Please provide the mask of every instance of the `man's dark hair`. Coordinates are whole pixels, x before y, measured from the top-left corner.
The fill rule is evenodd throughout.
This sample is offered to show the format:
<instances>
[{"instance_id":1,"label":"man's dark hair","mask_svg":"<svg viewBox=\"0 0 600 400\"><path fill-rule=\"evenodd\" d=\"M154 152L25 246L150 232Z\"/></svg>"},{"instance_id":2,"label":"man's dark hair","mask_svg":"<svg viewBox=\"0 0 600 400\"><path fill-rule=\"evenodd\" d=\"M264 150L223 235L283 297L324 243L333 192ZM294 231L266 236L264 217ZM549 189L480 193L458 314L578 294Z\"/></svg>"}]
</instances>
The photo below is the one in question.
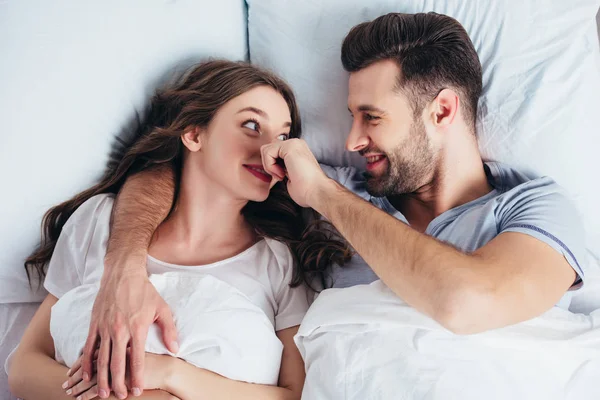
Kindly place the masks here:
<instances>
[{"instance_id":1,"label":"man's dark hair","mask_svg":"<svg viewBox=\"0 0 600 400\"><path fill-rule=\"evenodd\" d=\"M425 104L431 101L445 88L452 88L460 94L464 119L471 124L474 133L478 99L482 90L482 68L476 51L467 33L460 23L451 17L431 12L415 14L392 13L381 16L370 22L362 23L352 28L343 42L341 57L344 68L349 72L355 72L381 60L395 60L401 71L395 88L406 94L409 99L415 117L421 113Z\"/></svg>"}]
</instances>

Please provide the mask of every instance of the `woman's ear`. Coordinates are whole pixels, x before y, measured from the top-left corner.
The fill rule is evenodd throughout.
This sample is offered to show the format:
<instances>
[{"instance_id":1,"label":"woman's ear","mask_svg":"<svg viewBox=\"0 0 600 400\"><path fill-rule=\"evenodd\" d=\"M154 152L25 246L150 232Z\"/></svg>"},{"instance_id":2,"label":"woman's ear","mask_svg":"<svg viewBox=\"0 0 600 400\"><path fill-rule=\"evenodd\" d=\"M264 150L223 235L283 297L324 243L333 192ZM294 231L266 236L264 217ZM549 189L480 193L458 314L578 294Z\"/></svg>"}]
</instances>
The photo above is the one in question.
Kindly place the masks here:
<instances>
[{"instance_id":1,"label":"woman's ear","mask_svg":"<svg viewBox=\"0 0 600 400\"><path fill-rule=\"evenodd\" d=\"M181 137L182 142L187 149L192 152L196 152L200 150L202 146L202 135L203 131L200 127L192 126L186 129L184 133Z\"/></svg>"}]
</instances>

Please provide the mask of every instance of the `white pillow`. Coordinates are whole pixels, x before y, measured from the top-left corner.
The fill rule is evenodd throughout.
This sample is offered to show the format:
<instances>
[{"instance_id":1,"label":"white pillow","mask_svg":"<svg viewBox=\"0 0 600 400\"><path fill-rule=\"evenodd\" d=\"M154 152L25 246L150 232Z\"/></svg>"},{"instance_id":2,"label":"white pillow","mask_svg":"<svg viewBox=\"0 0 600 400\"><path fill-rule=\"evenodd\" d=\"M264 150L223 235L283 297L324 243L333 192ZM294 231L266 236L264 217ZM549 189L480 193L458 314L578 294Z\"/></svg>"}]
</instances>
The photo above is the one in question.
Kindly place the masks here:
<instances>
[{"instance_id":1,"label":"white pillow","mask_svg":"<svg viewBox=\"0 0 600 400\"><path fill-rule=\"evenodd\" d=\"M166 78L172 67L186 65L210 56L239 60L247 57L246 8L242 0L223 0L215 2L147 0L69 1L20 0L0 2L0 116L1 132L0 153L3 193L0 212L0 303L36 301L44 296L45 292L30 293L23 265L24 259L34 248L39 239L41 217L48 208L69 198L99 178L105 166L113 139L132 118L136 109L141 111L157 83Z\"/></svg>"},{"instance_id":2,"label":"white pillow","mask_svg":"<svg viewBox=\"0 0 600 400\"><path fill-rule=\"evenodd\" d=\"M484 158L506 162L529 173L549 175L571 192L585 220L590 248L600 255L600 213L595 204L600 195L597 175L600 170L600 142L597 118L600 102L600 60L595 18L600 0L545 1L537 0L491 0L483 1L435 0L336 0L301 2L274 0L247 0L249 7L249 41L251 62L271 68L287 80L295 90L302 115L305 138L319 160L335 165L361 164L359 158L342 151L351 122L347 109L347 73L343 70L340 59L341 42L354 25L389 12L415 13L433 11L455 17L466 28L478 52L483 68L483 95L480 102L479 129L480 147Z\"/></svg>"}]
</instances>

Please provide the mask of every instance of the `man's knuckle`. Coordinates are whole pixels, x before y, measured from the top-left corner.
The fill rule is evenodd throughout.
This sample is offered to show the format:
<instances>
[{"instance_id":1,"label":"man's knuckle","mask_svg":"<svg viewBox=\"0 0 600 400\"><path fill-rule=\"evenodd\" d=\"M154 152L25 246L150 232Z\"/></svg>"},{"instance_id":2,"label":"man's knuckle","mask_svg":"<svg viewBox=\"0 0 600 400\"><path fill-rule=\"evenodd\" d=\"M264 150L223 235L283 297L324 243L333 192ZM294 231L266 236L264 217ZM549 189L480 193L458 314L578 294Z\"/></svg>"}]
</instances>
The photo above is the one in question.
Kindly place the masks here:
<instances>
[{"instance_id":1,"label":"man's knuckle","mask_svg":"<svg viewBox=\"0 0 600 400\"><path fill-rule=\"evenodd\" d=\"M104 358L99 358L97 362L97 367L99 371L104 371L108 366L108 360Z\"/></svg>"},{"instance_id":2,"label":"man's knuckle","mask_svg":"<svg viewBox=\"0 0 600 400\"><path fill-rule=\"evenodd\" d=\"M123 324L119 322L115 322L110 328L110 335L113 339L117 339L122 337L123 336L125 332L125 328Z\"/></svg>"},{"instance_id":3,"label":"man's knuckle","mask_svg":"<svg viewBox=\"0 0 600 400\"><path fill-rule=\"evenodd\" d=\"M111 336L111 333L109 329L107 328L103 328L105 329L100 330L100 338L102 341L109 340Z\"/></svg>"},{"instance_id":4,"label":"man's knuckle","mask_svg":"<svg viewBox=\"0 0 600 400\"><path fill-rule=\"evenodd\" d=\"M131 325L131 330L132 336L137 338L143 336L146 332L146 324L140 321L134 321Z\"/></svg>"},{"instance_id":5,"label":"man's knuckle","mask_svg":"<svg viewBox=\"0 0 600 400\"><path fill-rule=\"evenodd\" d=\"M130 364L133 369L138 369L142 367L143 365L143 358L138 356L139 357L132 357L130 361Z\"/></svg>"},{"instance_id":6,"label":"man's knuckle","mask_svg":"<svg viewBox=\"0 0 600 400\"><path fill-rule=\"evenodd\" d=\"M110 363L110 367L112 375L118 375L124 372L124 368L121 363L120 360L115 357L113 357Z\"/></svg>"}]
</instances>

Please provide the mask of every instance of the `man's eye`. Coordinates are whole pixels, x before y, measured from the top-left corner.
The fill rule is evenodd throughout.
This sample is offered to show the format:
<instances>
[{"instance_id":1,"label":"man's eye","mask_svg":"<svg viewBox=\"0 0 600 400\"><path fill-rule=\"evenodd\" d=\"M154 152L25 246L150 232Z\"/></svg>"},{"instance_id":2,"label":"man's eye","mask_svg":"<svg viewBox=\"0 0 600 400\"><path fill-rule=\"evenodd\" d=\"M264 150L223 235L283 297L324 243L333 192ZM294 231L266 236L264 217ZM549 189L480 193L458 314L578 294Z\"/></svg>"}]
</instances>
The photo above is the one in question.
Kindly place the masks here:
<instances>
[{"instance_id":1,"label":"man's eye","mask_svg":"<svg viewBox=\"0 0 600 400\"><path fill-rule=\"evenodd\" d=\"M259 126L258 122L251 120L247 121L242 125L244 127L258 132L259 130Z\"/></svg>"},{"instance_id":2,"label":"man's eye","mask_svg":"<svg viewBox=\"0 0 600 400\"><path fill-rule=\"evenodd\" d=\"M289 135L287 134L281 134L277 136L277 140L284 141L288 139L289 137Z\"/></svg>"},{"instance_id":3,"label":"man's eye","mask_svg":"<svg viewBox=\"0 0 600 400\"><path fill-rule=\"evenodd\" d=\"M372 114L365 114L365 118L367 121L371 121L379 119L379 117L371 115Z\"/></svg>"}]
</instances>

